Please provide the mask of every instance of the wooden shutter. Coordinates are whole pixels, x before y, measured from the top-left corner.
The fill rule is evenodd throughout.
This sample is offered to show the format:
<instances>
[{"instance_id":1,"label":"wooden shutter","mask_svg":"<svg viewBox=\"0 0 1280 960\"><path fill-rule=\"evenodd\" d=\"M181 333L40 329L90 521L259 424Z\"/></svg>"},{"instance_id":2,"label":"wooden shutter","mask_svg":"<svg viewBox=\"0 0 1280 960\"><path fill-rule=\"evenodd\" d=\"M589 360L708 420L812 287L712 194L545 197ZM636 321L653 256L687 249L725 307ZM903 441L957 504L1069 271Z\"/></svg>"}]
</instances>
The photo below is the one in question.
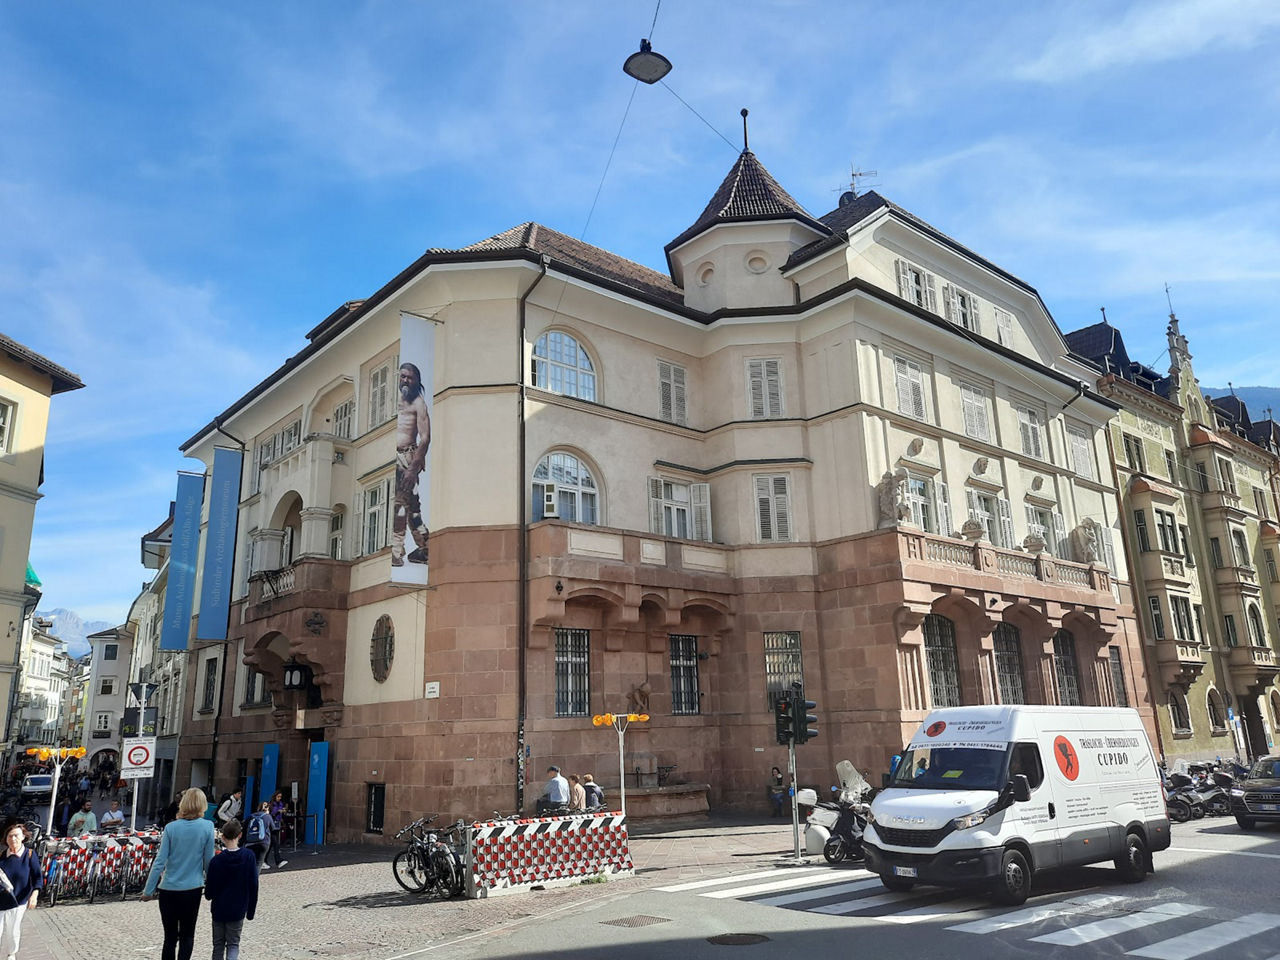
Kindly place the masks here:
<instances>
[{"instance_id":1,"label":"wooden shutter","mask_svg":"<svg viewBox=\"0 0 1280 960\"><path fill-rule=\"evenodd\" d=\"M969 519L981 521L979 505L976 492L970 488L965 488Z\"/></svg>"},{"instance_id":2,"label":"wooden shutter","mask_svg":"<svg viewBox=\"0 0 1280 960\"><path fill-rule=\"evenodd\" d=\"M673 395L674 391L672 365L659 360L659 365L660 419L669 422L673 421L674 400Z\"/></svg>"},{"instance_id":3,"label":"wooden shutter","mask_svg":"<svg viewBox=\"0 0 1280 960\"><path fill-rule=\"evenodd\" d=\"M898 258L895 262L898 287L898 293L901 298L915 303L914 292L912 288L910 267L905 260Z\"/></svg>"},{"instance_id":4,"label":"wooden shutter","mask_svg":"<svg viewBox=\"0 0 1280 960\"><path fill-rule=\"evenodd\" d=\"M686 370L683 366L672 365L672 421L677 424L683 425L687 424L686 383Z\"/></svg>"},{"instance_id":5,"label":"wooden shutter","mask_svg":"<svg viewBox=\"0 0 1280 960\"><path fill-rule=\"evenodd\" d=\"M366 496L364 488L359 488L355 498L355 506L357 519L356 532L357 541L355 553L357 557L365 555L365 537L366 517L365 512Z\"/></svg>"},{"instance_id":6,"label":"wooden shutter","mask_svg":"<svg viewBox=\"0 0 1280 960\"><path fill-rule=\"evenodd\" d=\"M776 360L765 360L763 364L766 410L765 417L779 417L783 414L780 378L780 362Z\"/></svg>"},{"instance_id":7,"label":"wooden shutter","mask_svg":"<svg viewBox=\"0 0 1280 960\"><path fill-rule=\"evenodd\" d=\"M936 285L934 276L922 270L922 275L925 299L924 307L931 312L938 313L938 307Z\"/></svg>"},{"instance_id":8,"label":"wooden shutter","mask_svg":"<svg viewBox=\"0 0 1280 960\"><path fill-rule=\"evenodd\" d=\"M765 394L765 362L761 360L750 360L748 366L750 416L754 419L760 419L766 417Z\"/></svg>"},{"instance_id":9,"label":"wooden shutter","mask_svg":"<svg viewBox=\"0 0 1280 960\"><path fill-rule=\"evenodd\" d=\"M772 478L776 539L780 541L791 541L788 480L786 476L776 476Z\"/></svg>"},{"instance_id":10,"label":"wooden shutter","mask_svg":"<svg viewBox=\"0 0 1280 960\"><path fill-rule=\"evenodd\" d=\"M985 441L990 441L989 427L985 400L985 394L979 389L967 384L961 384L961 391L965 433L971 437Z\"/></svg>"},{"instance_id":11,"label":"wooden shutter","mask_svg":"<svg viewBox=\"0 0 1280 960\"><path fill-rule=\"evenodd\" d=\"M648 497L650 532L654 534L663 535L665 531L664 526L664 512L663 483L661 479L656 477L648 477Z\"/></svg>"},{"instance_id":12,"label":"wooden shutter","mask_svg":"<svg viewBox=\"0 0 1280 960\"><path fill-rule=\"evenodd\" d=\"M693 519L693 537L697 540L710 542L713 538L712 527L710 489L708 482L690 484L690 489Z\"/></svg>"},{"instance_id":13,"label":"wooden shutter","mask_svg":"<svg viewBox=\"0 0 1280 960\"><path fill-rule=\"evenodd\" d=\"M1000 545L1011 549L1016 543L1010 501L1005 498L997 498L997 507L1002 542Z\"/></svg>"},{"instance_id":14,"label":"wooden shutter","mask_svg":"<svg viewBox=\"0 0 1280 960\"><path fill-rule=\"evenodd\" d=\"M944 283L942 289L942 295L944 310L944 317L949 321L956 324L960 324L960 313L957 292L956 288L949 284Z\"/></svg>"},{"instance_id":15,"label":"wooden shutter","mask_svg":"<svg viewBox=\"0 0 1280 960\"><path fill-rule=\"evenodd\" d=\"M1029 533L1035 533L1038 531L1044 536L1047 532L1042 529L1036 509L1030 505L1026 505L1025 510Z\"/></svg>"},{"instance_id":16,"label":"wooden shutter","mask_svg":"<svg viewBox=\"0 0 1280 960\"><path fill-rule=\"evenodd\" d=\"M938 534L949 537L954 535L954 531L948 485L944 482L934 481L934 486L939 524Z\"/></svg>"},{"instance_id":17,"label":"wooden shutter","mask_svg":"<svg viewBox=\"0 0 1280 960\"><path fill-rule=\"evenodd\" d=\"M979 308L979 302L977 298L971 294L967 294L968 303L970 329L975 333L981 335L981 326Z\"/></svg>"},{"instance_id":18,"label":"wooden shutter","mask_svg":"<svg viewBox=\"0 0 1280 960\"><path fill-rule=\"evenodd\" d=\"M1012 331L1012 316L1006 311L996 307L997 339L1002 345L1011 346L1013 338Z\"/></svg>"},{"instance_id":19,"label":"wooden shutter","mask_svg":"<svg viewBox=\"0 0 1280 960\"><path fill-rule=\"evenodd\" d=\"M1056 512L1052 514L1052 541L1051 545L1054 555L1063 559L1067 559L1067 548L1065 524L1064 519L1061 513Z\"/></svg>"},{"instance_id":20,"label":"wooden shutter","mask_svg":"<svg viewBox=\"0 0 1280 960\"><path fill-rule=\"evenodd\" d=\"M755 482L760 541L770 541L774 540L771 503L772 504L771 482L772 478L767 476L756 476Z\"/></svg>"},{"instance_id":21,"label":"wooden shutter","mask_svg":"<svg viewBox=\"0 0 1280 960\"><path fill-rule=\"evenodd\" d=\"M895 369L899 411L905 415L921 420L925 419L925 409L921 368L916 364L901 358L895 358Z\"/></svg>"}]
</instances>

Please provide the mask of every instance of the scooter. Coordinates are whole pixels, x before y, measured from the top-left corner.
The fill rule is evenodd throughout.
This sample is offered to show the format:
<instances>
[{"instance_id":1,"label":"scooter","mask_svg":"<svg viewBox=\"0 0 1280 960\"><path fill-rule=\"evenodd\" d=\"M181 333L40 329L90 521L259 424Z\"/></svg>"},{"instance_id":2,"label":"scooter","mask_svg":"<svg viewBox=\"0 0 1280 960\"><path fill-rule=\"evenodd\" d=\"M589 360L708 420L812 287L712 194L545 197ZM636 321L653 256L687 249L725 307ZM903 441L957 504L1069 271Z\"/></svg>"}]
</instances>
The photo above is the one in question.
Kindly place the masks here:
<instances>
[{"instance_id":1,"label":"scooter","mask_svg":"<svg viewBox=\"0 0 1280 960\"><path fill-rule=\"evenodd\" d=\"M806 822L805 837L806 852L812 855L820 851L829 863L862 859L862 838L866 825L867 805L864 798L872 789L865 779L849 761L841 761L836 768L840 786L831 788L837 795L834 802L816 802Z\"/></svg>"},{"instance_id":2,"label":"scooter","mask_svg":"<svg viewBox=\"0 0 1280 960\"><path fill-rule=\"evenodd\" d=\"M1202 819L1205 814L1205 806L1199 795L1195 790L1193 782L1186 774L1175 772L1167 775L1170 786L1167 807L1170 819L1176 822L1185 822L1190 819Z\"/></svg>"}]
</instances>

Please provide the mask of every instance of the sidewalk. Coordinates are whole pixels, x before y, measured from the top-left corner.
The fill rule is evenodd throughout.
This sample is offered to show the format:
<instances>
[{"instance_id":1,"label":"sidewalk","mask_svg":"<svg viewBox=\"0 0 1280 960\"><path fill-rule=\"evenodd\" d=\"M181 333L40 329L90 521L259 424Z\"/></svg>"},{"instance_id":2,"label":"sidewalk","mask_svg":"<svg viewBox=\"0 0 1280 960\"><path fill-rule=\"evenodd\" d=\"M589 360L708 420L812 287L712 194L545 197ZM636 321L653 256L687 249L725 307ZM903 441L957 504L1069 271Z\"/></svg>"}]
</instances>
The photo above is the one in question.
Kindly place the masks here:
<instances>
[{"instance_id":1,"label":"sidewalk","mask_svg":"<svg viewBox=\"0 0 1280 960\"><path fill-rule=\"evenodd\" d=\"M397 846L329 845L313 855L309 847L288 854L288 867L262 873L258 918L245 925L254 960L305 960L319 955L340 956L354 960L382 960L431 945L447 943L467 933L534 922L553 913L578 909L597 901L687 879L697 879L775 867L793 854L790 822L722 815L696 821L636 823L630 845L637 876L607 883L570 886L479 900L436 901L405 893L395 883L390 867ZM157 904L142 904L134 897L122 903L117 898L91 905L77 902L29 912L23 924L23 960L99 960L103 957L158 956L161 936ZM207 906L201 909L196 935L197 955L205 955L211 938Z\"/></svg>"}]
</instances>

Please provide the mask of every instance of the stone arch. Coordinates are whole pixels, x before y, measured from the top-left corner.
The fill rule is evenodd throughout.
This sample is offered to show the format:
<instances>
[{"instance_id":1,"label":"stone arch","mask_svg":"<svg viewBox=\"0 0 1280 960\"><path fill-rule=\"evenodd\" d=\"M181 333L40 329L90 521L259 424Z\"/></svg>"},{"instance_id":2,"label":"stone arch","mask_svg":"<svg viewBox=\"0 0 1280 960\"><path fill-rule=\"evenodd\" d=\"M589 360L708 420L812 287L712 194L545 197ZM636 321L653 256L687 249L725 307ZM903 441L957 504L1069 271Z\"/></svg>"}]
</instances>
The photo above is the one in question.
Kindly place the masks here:
<instances>
[{"instance_id":1,"label":"stone arch","mask_svg":"<svg viewBox=\"0 0 1280 960\"><path fill-rule=\"evenodd\" d=\"M954 591L936 599L931 607L931 614L945 617L953 624L958 660L961 693L964 703L998 703L994 681L994 659L992 629L994 625L987 616L979 601L961 591Z\"/></svg>"},{"instance_id":2,"label":"stone arch","mask_svg":"<svg viewBox=\"0 0 1280 960\"><path fill-rule=\"evenodd\" d=\"M556 465L552 458L559 454L575 459L585 475L589 477L595 498L593 519L582 519L587 516L585 498L586 486L580 482L575 485L559 484L567 489L579 491L575 499L577 516L566 517L562 511L558 519L604 526L608 498L603 470L583 449L570 444L556 444L545 449L535 462L526 487L531 501L531 523L543 519L543 506L542 497L547 483L557 483L555 475Z\"/></svg>"},{"instance_id":3,"label":"stone arch","mask_svg":"<svg viewBox=\"0 0 1280 960\"><path fill-rule=\"evenodd\" d=\"M297 515L303 507L303 497L298 491L291 489L281 493L271 511L270 522L266 525L270 529L283 529L286 521L291 514Z\"/></svg>"},{"instance_id":4,"label":"stone arch","mask_svg":"<svg viewBox=\"0 0 1280 960\"><path fill-rule=\"evenodd\" d=\"M1211 684L1206 692L1205 703L1207 715L1211 729L1215 731L1227 729L1227 718L1225 705L1222 697L1218 690Z\"/></svg>"},{"instance_id":5,"label":"stone arch","mask_svg":"<svg viewBox=\"0 0 1280 960\"><path fill-rule=\"evenodd\" d=\"M331 419L334 408L345 400L354 398L354 383L349 376L340 376L334 378L317 389L304 410L304 428L306 433L332 433L334 429Z\"/></svg>"},{"instance_id":6,"label":"stone arch","mask_svg":"<svg viewBox=\"0 0 1280 960\"><path fill-rule=\"evenodd\" d=\"M929 696L929 706L933 708L962 705L966 697L963 672L959 668L959 649L954 621L942 614L930 613L924 617L921 627L924 639L923 650L925 657Z\"/></svg>"},{"instance_id":7,"label":"stone arch","mask_svg":"<svg viewBox=\"0 0 1280 960\"><path fill-rule=\"evenodd\" d=\"M1082 703L1090 705L1110 705L1116 702L1115 693L1113 689L1108 656L1108 645L1114 638L1114 634L1106 629L1093 617L1081 610L1071 610L1062 617L1062 627L1073 635L1075 643L1077 663L1080 674L1080 690Z\"/></svg>"},{"instance_id":8,"label":"stone arch","mask_svg":"<svg viewBox=\"0 0 1280 960\"><path fill-rule=\"evenodd\" d=\"M1052 644L1055 628L1041 607L1020 599L1003 610L1003 620L1019 630L1027 699L1028 704L1051 704L1056 702Z\"/></svg>"}]
</instances>

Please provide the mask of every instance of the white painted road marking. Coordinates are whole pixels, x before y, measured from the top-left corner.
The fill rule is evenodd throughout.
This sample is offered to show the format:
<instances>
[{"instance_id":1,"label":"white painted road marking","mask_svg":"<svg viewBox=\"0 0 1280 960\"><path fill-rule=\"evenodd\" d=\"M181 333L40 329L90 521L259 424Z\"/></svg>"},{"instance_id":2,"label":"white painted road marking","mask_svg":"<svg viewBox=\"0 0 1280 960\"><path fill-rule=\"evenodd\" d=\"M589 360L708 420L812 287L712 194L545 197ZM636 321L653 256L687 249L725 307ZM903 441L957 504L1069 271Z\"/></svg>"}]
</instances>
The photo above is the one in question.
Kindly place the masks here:
<instances>
[{"instance_id":1,"label":"white painted road marking","mask_svg":"<svg viewBox=\"0 0 1280 960\"><path fill-rule=\"evenodd\" d=\"M778 876L781 869L775 868L770 870L743 875L733 875L683 883L675 885L656 888L658 892L680 892L710 887L725 884ZM810 874L821 868L811 868L806 870L789 872L791 876L800 873Z\"/></svg>"},{"instance_id":2,"label":"white painted road marking","mask_svg":"<svg viewBox=\"0 0 1280 960\"><path fill-rule=\"evenodd\" d=\"M1142 911L1109 918L1064 929L1047 935L1031 938L1032 942L1071 946L1087 943L1156 924L1177 917L1186 916L1203 911L1206 907L1182 903L1169 903L1157 905Z\"/></svg>"},{"instance_id":3,"label":"white painted road marking","mask_svg":"<svg viewBox=\"0 0 1280 960\"><path fill-rule=\"evenodd\" d=\"M880 882L876 876L867 879L835 885L827 888L806 890L796 893L792 893L751 901L758 904L779 907L814 899L852 892L875 886L879 886Z\"/></svg>"},{"instance_id":4,"label":"white painted road marking","mask_svg":"<svg viewBox=\"0 0 1280 960\"><path fill-rule=\"evenodd\" d=\"M938 891L925 889L908 893L889 893L878 896L853 900L848 902L816 907L807 912L835 915L847 915L880 906L905 902L923 897Z\"/></svg>"},{"instance_id":5,"label":"white painted road marking","mask_svg":"<svg viewBox=\"0 0 1280 960\"><path fill-rule=\"evenodd\" d=\"M990 905L990 899L963 899L943 902L892 915L881 916L876 919L894 923L907 924L939 919L957 914L970 912Z\"/></svg>"},{"instance_id":6,"label":"white painted road marking","mask_svg":"<svg viewBox=\"0 0 1280 960\"><path fill-rule=\"evenodd\" d=\"M1128 955L1163 960L1186 960L1270 930L1280 926L1280 915L1264 913L1254 913L1229 921L1213 925L1141 948L1129 951Z\"/></svg>"},{"instance_id":7,"label":"white painted road marking","mask_svg":"<svg viewBox=\"0 0 1280 960\"><path fill-rule=\"evenodd\" d=\"M1273 859L1280 859L1280 854L1272 854L1249 851L1214 849L1168 847L1169 851L1201 854L1217 856L1222 855L1237 855L1251 857Z\"/></svg>"},{"instance_id":8,"label":"white painted road marking","mask_svg":"<svg viewBox=\"0 0 1280 960\"><path fill-rule=\"evenodd\" d=\"M948 930L980 934L986 934L1062 916L1068 916L1107 906L1126 899L1122 896L1098 895L1075 899L1064 903L1049 905L1041 905L949 927Z\"/></svg>"},{"instance_id":9,"label":"white painted road marking","mask_svg":"<svg viewBox=\"0 0 1280 960\"><path fill-rule=\"evenodd\" d=\"M839 878L833 877L830 870L822 870L816 875L797 876L793 874L784 879L751 885L746 887L702 893L700 896L716 899L740 898L759 893L765 893L777 890L784 890L804 886L813 886L833 883Z\"/></svg>"}]
</instances>

